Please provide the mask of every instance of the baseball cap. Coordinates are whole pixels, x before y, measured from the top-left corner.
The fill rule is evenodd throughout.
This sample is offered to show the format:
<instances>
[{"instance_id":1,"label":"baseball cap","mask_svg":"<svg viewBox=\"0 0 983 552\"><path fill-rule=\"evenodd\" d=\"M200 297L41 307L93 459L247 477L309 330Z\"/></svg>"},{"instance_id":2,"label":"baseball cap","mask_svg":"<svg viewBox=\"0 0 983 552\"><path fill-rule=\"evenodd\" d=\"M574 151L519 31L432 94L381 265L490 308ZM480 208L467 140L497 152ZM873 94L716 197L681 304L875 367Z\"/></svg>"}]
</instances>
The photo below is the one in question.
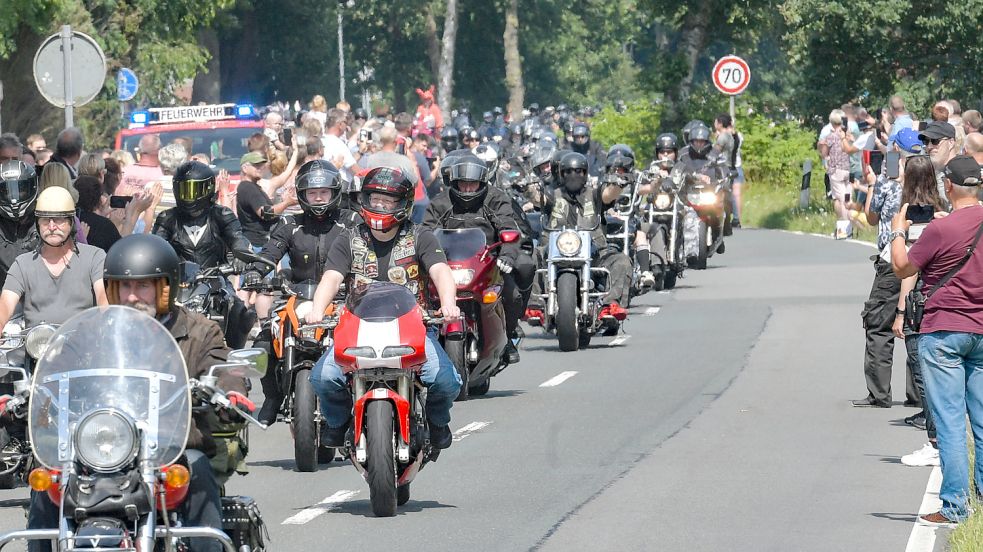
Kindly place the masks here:
<instances>
[{"instance_id":1,"label":"baseball cap","mask_svg":"<svg viewBox=\"0 0 983 552\"><path fill-rule=\"evenodd\" d=\"M240 162L240 166L246 164L257 164L266 163L267 161L266 157L261 154L261 153L253 151L247 153L242 156Z\"/></svg>"},{"instance_id":2,"label":"baseball cap","mask_svg":"<svg viewBox=\"0 0 983 552\"><path fill-rule=\"evenodd\" d=\"M928 140L946 138L953 139L955 136L955 130L953 126L946 122L932 121L927 124L925 128L918 136L923 142L927 142Z\"/></svg>"},{"instance_id":3,"label":"baseball cap","mask_svg":"<svg viewBox=\"0 0 983 552\"><path fill-rule=\"evenodd\" d=\"M965 155L959 155L950 160L946 165L943 173L953 184L965 186L979 186L983 181L983 176L981 176L981 167L973 157Z\"/></svg>"},{"instance_id":4,"label":"baseball cap","mask_svg":"<svg viewBox=\"0 0 983 552\"><path fill-rule=\"evenodd\" d=\"M905 156L924 154L924 144L916 131L910 128L902 128L893 136L893 140Z\"/></svg>"}]
</instances>

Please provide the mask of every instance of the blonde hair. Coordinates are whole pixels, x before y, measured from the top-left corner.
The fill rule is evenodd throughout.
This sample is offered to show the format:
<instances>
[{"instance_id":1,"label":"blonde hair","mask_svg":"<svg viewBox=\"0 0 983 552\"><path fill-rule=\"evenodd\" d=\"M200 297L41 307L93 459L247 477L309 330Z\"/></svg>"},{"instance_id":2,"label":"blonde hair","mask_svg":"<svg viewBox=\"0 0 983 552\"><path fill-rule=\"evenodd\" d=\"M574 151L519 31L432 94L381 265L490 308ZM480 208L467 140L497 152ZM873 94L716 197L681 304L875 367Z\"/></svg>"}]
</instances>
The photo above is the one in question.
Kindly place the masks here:
<instances>
[{"instance_id":1,"label":"blonde hair","mask_svg":"<svg viewBox=\"0 0 983 552\"><path fill-rule=\"evenodd\" d=\"M118 162L121 170L127 166L131 165L135 163L135 159L133 155L128 151L124 150L114 150L109 156L114 159Z\"/></svg>"},{"instance_id":2,"label":"blonde hair","mask_svg":"<svg viewBox=\"0 0 983 552\"><path fill-rule=\"evenodd\" d=\"M59 163L47 163L43 168L39 184L39 193L50 187L61 187L69 191L76 203L78 202L78 192L72 183L71 176L67 168L63 165Z\"/></svg>"},{"instance_id":3,"label":"blonde hair","mask_svg":"<svg viewBox=\"0 0 983 552\"><path fill-rule=\"evenodd\" d=\"M274 151L271 150L269 155L270 161L270 171L273 176L277 176L283 173L288 164L288 160L286 154L278 150Z\"/></svg>"},{"instance_id":4,"label":"blonde hair","mask_svg":"<svg viewBox=\"0 0 983 552\"><path fill-rule=\"evenodd\" d=\"M322 112L327 112L327 106L325 98L321 95L315 95L312 99L310 106L312 110Z\"/></svg>"},{"instance_id":5,"label":"blonde hair","mask_svg":"<svg viewBox=\"0 0 983 552\"><path fill-rule=\"evenodd\" d=\"M104 171L106 170L106 164L101 154L89 153L82 156L78 164L78 174L81 176L92 176L102 180Z\"/></svg>"}]
</instances>

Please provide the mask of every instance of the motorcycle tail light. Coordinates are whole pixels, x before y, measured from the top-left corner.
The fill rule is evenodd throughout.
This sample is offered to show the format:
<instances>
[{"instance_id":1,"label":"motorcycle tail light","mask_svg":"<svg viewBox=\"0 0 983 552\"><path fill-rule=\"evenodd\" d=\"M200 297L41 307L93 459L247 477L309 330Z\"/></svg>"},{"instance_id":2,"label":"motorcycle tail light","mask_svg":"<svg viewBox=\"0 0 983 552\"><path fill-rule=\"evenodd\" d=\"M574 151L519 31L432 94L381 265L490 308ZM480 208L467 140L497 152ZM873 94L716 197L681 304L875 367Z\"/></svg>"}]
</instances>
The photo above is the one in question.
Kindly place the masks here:
<instances>
[{"instance_id":1,"label":"motorcycle tail light","mask_svg":"<svg viewBox=\"0 0 983 552\"><path fill-rule=\"evenodd\" d=\"M44 492L49 490L58 480L57 474L43 468L38 468L33 470L32 470L28 477L28 482L33 491Z\"/></svg>"}]
</instances>

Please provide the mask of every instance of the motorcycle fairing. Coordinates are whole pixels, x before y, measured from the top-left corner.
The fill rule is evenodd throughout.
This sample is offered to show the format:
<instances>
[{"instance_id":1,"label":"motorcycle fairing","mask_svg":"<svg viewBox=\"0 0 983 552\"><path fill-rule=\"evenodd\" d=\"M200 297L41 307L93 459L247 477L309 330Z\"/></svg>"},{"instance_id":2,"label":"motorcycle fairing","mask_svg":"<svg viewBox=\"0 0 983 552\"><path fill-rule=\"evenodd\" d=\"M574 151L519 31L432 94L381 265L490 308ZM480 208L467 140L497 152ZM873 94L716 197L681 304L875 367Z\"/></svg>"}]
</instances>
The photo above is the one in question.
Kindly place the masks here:
<instances>
[{"instance_id":1,"label":"motorcycle fairing","mask_svg":"<svg viewBox=\"0 0 983 552\"><path fill-rule=\"evenodd\" d=\"M354 407L354 444L358 445L361 439L365 408L369 401L378 400L387 400L393 403L396 408L401 437L404 443L410 443L410 423L409 418L410 404L407 399L390 389L379 387L370 390L356 401Z\"/></svg>"}]
</instances>

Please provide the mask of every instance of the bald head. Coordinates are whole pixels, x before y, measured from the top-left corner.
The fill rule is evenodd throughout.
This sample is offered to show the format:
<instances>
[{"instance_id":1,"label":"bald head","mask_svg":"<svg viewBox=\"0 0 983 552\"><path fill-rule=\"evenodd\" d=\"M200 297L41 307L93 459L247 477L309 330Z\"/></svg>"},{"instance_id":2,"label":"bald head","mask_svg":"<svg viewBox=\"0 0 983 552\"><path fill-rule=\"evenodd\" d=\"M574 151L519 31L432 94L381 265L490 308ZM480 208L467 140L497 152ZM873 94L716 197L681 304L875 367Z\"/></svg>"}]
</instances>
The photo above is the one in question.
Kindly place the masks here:
<instances>
[{"instance_id":1,"label":"bald head","mask_svg":"<svg viewBox=\"0 0 983 552\"><path fill-rule=\"evenodd\" d=\"M78 128L70 127L61 131L57 137L55 154L59 157L70 162L77 162L81 156L84 146L84 140L81 132Z\"/></svg>"},{"instance_id":2,"label":"bald head","mask_svg":"<svg viewBox=\"0 0 983 552\"><path fill-rule=\"evenodd\" d=\"M155 134L147 134L141 137L139 145L141 155L149 155L156 156L161 148L161 143L159 135Z\"/></svg>"}]
</instances>

